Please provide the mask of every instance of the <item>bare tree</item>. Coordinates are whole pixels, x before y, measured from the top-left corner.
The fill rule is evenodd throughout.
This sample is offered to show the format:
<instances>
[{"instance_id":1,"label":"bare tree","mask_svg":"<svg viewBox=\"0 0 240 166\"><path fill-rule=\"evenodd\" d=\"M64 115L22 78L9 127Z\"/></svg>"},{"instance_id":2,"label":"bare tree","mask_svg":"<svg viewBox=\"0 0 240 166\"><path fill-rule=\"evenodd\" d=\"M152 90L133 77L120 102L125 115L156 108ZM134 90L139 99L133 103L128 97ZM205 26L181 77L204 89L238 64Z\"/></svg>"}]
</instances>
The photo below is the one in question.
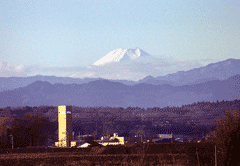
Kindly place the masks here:
<instances>
[{"instance_id":1,"label":"bare tree","mask_svg":"<svg viewBox=\"0 0 240 166\"><path fill-rule=\"evenodd\" d=\"M239 157L238 153L236 153L240 148L239 139L240 141L240 111L236 111L232 113L231 113L227 111L223 116L214 121L212 125L213 125L217 126L215 131L208 134L209 138L209 141L216 143L217 147L217 153L218 159L224 160L221 162L225 165L238 165L240 164Z\"/></svg>"}]
</instances>

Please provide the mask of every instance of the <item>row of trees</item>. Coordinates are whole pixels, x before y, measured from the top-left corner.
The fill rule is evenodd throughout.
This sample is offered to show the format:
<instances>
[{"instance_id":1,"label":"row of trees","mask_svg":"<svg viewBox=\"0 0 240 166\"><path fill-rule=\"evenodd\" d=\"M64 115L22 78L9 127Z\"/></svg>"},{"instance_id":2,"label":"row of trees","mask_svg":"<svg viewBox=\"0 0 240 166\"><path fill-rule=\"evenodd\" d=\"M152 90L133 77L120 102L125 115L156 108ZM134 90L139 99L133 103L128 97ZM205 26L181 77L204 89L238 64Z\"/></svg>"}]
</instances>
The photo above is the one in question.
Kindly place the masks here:
<instances>
[{"instance_id":1,"label":"row of trees","mask_svg":"<svg viewBox=\"0 0 240 166\"><path fill-rule=\"evenodd\" d=\"M106 118L116 121L136 121L140 120L145 121L151 121L153 126L157 125L162 126L165 122L170 120L176 123L195 123L199 124L206 123L210 122L219 116L223 116L226 110L238 110L240 107L240 100L235 100L231 101L226 101L204 102L199 102L179 107L172 107L158 108L160 107L149 108L129 107L125 108L119 107L115 108L107 107L79 107L73 106L73 119L85 121L96 121L96 119L103 119L103 121L107 121ZM57 121L57 106L48 106L32 107L26 106L24 107L12 107L0 108L0 115L5 115L13 117L17 117L28 112L33 112L40 113L47 116L53 121Z\"/></svg>"},{"instance_id":2,"label":"row of trees","mask_svg":"<svg viewBox=\"0 0 240 166\"><path fill-rule=\"evenodd\" d=\"M49 119L45 117L41 114L35 113L28 113L20 116L16 118L2 117L0 123L1 121L0 131L1 131L0 135L1 139L0 147L8 148L12 147L12 141L15 149L17 147L34 146L41 146L45 144L46 144L52 140L54 140L54 124Z\"/></svg>"}]
</instances>

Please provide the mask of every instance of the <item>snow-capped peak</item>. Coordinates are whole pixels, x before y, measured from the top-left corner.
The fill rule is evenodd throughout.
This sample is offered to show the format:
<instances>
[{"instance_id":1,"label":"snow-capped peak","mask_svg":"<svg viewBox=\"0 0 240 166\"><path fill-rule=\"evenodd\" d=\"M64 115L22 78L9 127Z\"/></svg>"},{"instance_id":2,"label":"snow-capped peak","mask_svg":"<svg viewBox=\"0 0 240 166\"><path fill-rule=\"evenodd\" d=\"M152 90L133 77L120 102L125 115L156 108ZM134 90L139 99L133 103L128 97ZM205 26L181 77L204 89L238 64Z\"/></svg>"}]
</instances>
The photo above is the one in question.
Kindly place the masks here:
<instances>
[{"instance_id":1,"label":"snow-capped peak","mask_svg":"<svg viewBox=\"0 0 240 166\"><path fill-rule=\"evenodd\" d=\"M125 49L119 48L110 52L100 59L92 64L92 65L97 66L99 66L114 62L118 62L132 60L136 59L140 57L152 56L150 55L144 51L138 48L134 49Z\"/></svg>"}]
</instances>

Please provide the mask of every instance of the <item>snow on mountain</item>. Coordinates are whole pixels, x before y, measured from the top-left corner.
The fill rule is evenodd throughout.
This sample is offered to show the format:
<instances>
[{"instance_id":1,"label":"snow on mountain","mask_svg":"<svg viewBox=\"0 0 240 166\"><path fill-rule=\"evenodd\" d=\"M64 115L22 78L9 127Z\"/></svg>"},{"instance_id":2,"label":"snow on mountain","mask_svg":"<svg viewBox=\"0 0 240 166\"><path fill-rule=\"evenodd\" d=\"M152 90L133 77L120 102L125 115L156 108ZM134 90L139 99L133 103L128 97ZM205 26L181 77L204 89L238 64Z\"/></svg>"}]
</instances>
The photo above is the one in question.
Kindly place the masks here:
<instances>
[{"instance_id":1,"label":"snow on mountain","mask_svg":"<svg viewBox=\"0 0 240 166\"><path fill-rule=\"evenodd\" d=\"M138 48L132 49L127 49L119 48L110 52L92 64L86 67L81 69L75 73L70 74L67 76L74 78L86 78L84 77L93 78L98 78L100 77L105 79L138 81L138 80L150 75L155 77L162 76L172 73L174 73L180 70L186 71L195 68L203 66L198 61L194 61L180 62L173 57L166 55L158 55L158 58L155 57ZM162 84L169 83L169 81L156 81L156 78L151 78L146 82L150 83L154 82L154 84ZM209 62L208 59L206 62L204 63Z\"/></svg>"},{"instance_id":2,"label":"snow on mountain","mask_svg":"<svg viewBox=\"0 0 240 166\"><path fill-rule=\"evenodd\" d=\"M152 55L150 55L144 51L138 48L134 49L125 49L119 48L110 52L100 59L92 64L94 66L100 66L111 63L116 62L120 62L125 61L134 60L140 57L148 57Z\"/></svg>"}]
</instances>

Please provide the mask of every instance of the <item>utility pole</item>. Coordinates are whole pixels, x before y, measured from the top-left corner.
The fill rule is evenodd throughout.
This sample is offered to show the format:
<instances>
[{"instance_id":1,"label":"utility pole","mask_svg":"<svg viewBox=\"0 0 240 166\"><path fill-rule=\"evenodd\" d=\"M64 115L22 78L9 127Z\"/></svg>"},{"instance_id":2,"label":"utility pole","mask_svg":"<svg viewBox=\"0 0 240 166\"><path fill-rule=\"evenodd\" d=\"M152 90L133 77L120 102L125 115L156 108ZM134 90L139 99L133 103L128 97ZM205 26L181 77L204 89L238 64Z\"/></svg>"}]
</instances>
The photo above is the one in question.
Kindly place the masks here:
<instances>
[{"instance_id":1,"label":"utility pole","mask_svg":"<svg viewBox=\"0 0 240 166\"><path fill-rule=\"evenodd\" d=\"M30 138L30 147L32 147L32 135Z\"/></svg>"},{"instance_id":2,"label":"utility pole","mask_svg":"<svg viewBox=\"0 0 240 166\"><path fill-rule=\"evenodd\" d=\"M217 166L217 159L216 148L216 144L215 146L215 166Z\"/></svg>"},{"instance_id":3,"label":"utility pole","mask_svg":"<svg viewBox=\"0 0 240 166\"><path fill-rule=\"evenodd\" d=\"M12 150L13 148L13 137L12 133L10 134L12 145Z\"/></svg>"},{"instance_id":4,"label":"utility pole","mask_svg":"<svg viewBox=\"0 0 240 166\"><path fill-rule=\"evenodd\" d=\"M197 151L197 147L196 149L197 157L198 162L198 166L200 166L198 153Z\"/></svg>"}]
</instances>

